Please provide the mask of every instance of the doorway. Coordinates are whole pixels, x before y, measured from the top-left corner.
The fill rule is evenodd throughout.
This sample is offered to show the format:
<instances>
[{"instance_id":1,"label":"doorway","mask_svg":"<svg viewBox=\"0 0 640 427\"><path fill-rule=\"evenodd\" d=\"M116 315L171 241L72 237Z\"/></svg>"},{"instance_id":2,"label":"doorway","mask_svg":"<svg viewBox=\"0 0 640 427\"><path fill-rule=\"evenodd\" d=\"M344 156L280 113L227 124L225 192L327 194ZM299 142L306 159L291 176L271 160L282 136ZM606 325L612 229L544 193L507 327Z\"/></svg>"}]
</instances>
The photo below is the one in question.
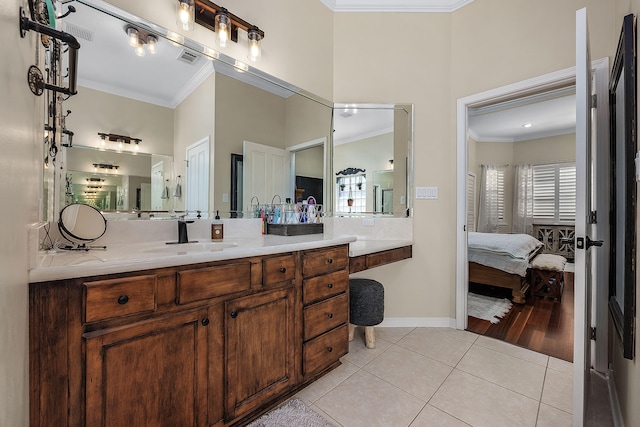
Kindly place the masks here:
<instances>
[{"instance_id":1,"label":"doorway","mask_svg":"<svg viewBox=\"0 0 640 427\"><path fill-rule=\"evenodd\" d=\"M457 242L456 281L456 326L459 330L468 328L467 305L467 298L469 287L469 279L467 246L468 198L469 148L468 143L469 109L481 107L521 98L526 96L545 92L563 87L575 85L575 67L567 69L491 90L457 100L457 139L458 143L457 160L457 221L459 225L456 235ZM595 287L591 299L602 303L593 305L595 324L607 325L607 289L602 284L607 283L607 275L608 269L606 257L598 257L597 274L596 282L601 285ZM607 356L607 327L597 328L597 338L595 346L593 367L602 372L606 372ZM599 99L605 99L607 95L608 73L608 58L594 61L592 66L596 75L595 86ZM601 170L608 157L608 144L600 144L596 149L598 156L596 193L606 194L608 172ZM599 125L594 130L598 140L607 141L608 126ZM609 203L601 196L598 200L598 211L605 213ZM598 109L598 123L602 123L600 115L608 115L607 106ZM599 234L606 231L598 230ZM478 183L481 177L477 177Z\"/></svg>"}]
</instances>

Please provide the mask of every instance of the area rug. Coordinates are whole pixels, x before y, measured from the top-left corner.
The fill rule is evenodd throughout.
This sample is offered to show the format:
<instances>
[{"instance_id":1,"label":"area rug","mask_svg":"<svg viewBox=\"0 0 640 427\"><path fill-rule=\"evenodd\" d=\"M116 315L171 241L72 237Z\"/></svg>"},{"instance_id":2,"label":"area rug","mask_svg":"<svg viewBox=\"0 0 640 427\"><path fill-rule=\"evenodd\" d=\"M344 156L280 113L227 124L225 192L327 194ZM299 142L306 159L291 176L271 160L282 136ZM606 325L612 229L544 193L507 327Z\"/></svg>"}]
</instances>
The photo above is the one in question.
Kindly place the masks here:
<instances>
[{"instance_id":1,"label":"area rug","mask_svg":"<svg viewBox=\"0 0 640 427\"><path fill-rule=\"evenodd\" d=\"M247 426L248 427L335 427L311 409L298 398L287 401L285 404L262 416Z\"/></svg>"},{"instance_id":2,"label":"area rug","mask_svg":"<svg viewBox=\"0 0 640 427\"><path fill-rule=\"evenodd\" d=\"M500 319L508 313L512 307L512 302L505 298L494 298L469 292L467 300L467 310L469 316L489 321L494 324L499 323Z\"/></svg>"}]
</instances>

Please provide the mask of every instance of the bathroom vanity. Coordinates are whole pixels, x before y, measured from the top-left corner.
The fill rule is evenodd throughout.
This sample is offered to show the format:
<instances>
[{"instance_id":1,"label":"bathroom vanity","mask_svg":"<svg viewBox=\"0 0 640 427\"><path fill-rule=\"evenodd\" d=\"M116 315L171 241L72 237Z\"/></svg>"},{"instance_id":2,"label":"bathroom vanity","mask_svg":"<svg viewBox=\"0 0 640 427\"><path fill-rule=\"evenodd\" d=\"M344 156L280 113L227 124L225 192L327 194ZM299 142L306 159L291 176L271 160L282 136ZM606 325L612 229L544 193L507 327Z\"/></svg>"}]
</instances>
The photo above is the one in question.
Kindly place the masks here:
<instances>
[{"instance_id":1,"label":"bathroom vanity","mask_svg":"<svg viewBox=\"0 0 640 427\"><path fill-rule=\"evenodd\" d=\"M301 238L291 243L278 236L264 239L275 244L262 244L257 247L237 247L209 253L210 261L192 263L192 259L202 260L202 255L190 257L159 256L150 263L140 259L138 266L156 265L152 268L132 269L136 262L122 262L124 271L78 276L81 271L102 271L91 267L91 263L49 269L51 279L30 283L30 352L31 426L102 426L213 426L240 425L264 412L339 364L339 358L348 352L348 309L349 243L353 238ZM47 276L46 267L32 276L42 278ZM118 262L112 261L109 268L118 270Z\"/></svg>"}]
</instances>

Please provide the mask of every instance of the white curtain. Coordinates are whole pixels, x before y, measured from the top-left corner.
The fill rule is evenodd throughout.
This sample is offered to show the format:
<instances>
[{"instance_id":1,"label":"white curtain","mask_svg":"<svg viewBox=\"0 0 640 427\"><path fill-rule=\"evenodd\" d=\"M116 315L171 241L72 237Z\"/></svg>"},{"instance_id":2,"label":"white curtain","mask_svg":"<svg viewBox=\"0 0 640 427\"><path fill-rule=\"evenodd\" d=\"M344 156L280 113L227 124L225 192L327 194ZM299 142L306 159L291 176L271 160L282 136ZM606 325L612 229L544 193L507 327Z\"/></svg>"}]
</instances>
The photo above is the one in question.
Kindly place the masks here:
<instances>
[{"instance_id":1,"label":"white curtain","mask_svg":"<svg viewBox=\"0 0 640 427\"><path fill-rule=\"evenodd\" d=\"M499 182L499 167L494 165L482 165L480 193L478 221L477 228L478 232L495 233L499 232L500 212L500 194L501 190Z\"/></svg>"},{"instance_id":2,"label":"white curtain","mask_svg":"<svg viewBox=\"0 0 640 427\"><path fill-rule=\"evenodd\" d=\"M533 165L517 165L515 169L515 180L514 195L512 232L533 235Z\"/></svg>"}]
</instances>

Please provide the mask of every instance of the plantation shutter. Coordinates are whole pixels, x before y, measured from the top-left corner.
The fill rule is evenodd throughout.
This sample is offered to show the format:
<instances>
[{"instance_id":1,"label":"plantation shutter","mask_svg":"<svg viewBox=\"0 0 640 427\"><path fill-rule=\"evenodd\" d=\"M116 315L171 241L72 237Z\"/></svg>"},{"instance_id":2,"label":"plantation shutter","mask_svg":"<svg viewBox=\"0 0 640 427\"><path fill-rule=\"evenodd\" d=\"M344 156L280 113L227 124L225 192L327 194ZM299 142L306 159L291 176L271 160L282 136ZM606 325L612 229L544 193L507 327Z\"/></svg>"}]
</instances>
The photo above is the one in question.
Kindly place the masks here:
<instances>
[{"instance_id":1,"label":"plantation shutter","mask_svg":"<svg viewBox=\"0 0 640 427\"><path fill-rule=\"evenodd\" d=\"M476 178L475 174L468 173L467 186L467 231L471 232L476 231L475 217L476 207Z\"/></svg>"},{"instance_id":2,"label":"plantation shutter","mask_svg":"<svg viewBox=\"0 0 640 427\"><path fill-rule=\"evenodd\" d=\"M534 222L544 224L573 223L575 220L576 198L576 171L575 164L550 164L548 165L535 165L533 168L533 214Z\"/></svg>"}]
</instances>

